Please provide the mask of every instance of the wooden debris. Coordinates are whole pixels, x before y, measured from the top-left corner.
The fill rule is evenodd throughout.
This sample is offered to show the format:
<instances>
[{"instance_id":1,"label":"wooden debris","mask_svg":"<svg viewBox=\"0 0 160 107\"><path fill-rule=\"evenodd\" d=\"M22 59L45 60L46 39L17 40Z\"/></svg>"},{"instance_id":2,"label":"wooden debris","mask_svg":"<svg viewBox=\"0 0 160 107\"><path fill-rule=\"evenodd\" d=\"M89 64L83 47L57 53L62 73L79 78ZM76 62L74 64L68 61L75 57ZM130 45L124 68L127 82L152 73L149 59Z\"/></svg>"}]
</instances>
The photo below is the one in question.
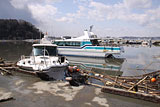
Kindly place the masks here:
<instances>
[{"instance_id":1,"label":"wooden debris","mask_svg":"<svg viewBox=\"0 0 160 107\"><path fill-rule=\"evenodd\" d=\"M102 88L101 91L103 92L119 95L129 97L139 99L153 102L158 103L160 103L160 96L147 94L145 93L138 92L132 91L128 91L123 89L111 87L106 86Z\"/></svg>"},{"instance_id":2,"label":"wooden debris","mask_svg":"<svg viewBox=\"0 0 160 107\"><path fill-rule=\"evenodd\" d=\"M3 63L4 63L4 61L1 57L0 59L0 64Z\"/></svg>"},{"instance_id":3,"label":"wooden debris","mask_svg":"<svg viewBox=\"0 0 160 107\"><path fill-rule=\"evenodd\" d=\"M147 76L145 77L139 81L139 82L135 84L130 88L129 88L128 92L129 91L134 88L134 87L138 85L142 82L147 78Z\"/></svg>"},{"instance_id":4,"label":"wooden debris","mask_svg":"<svg viewBox=\"0 0 160 107\"><path fill-rule=\"evenodd\" d=\"M4 68L2 67L0 67L1 72L5 72L7 74L12 75L12 73Z\"/></svg>"},{"instance_id":5,"label":"wooden debris","mask_svg":"<svg viewBox=\"0 0 160 107\"><path fill-rule=\"evenodd\" d=\"M16 64L12 62L2 60L4 59L0 58L0 62L1 62L1 60L5 61L3 63L0 63L0 67L0 71L2 75L6 75L7 74L12 75L12 72L15 71L24 73L34 75L36 75L36 72L31 72L20 68L16 66Z\"/></svg>"},{"instance_id":6,"label":"wooden debris","mask_svg":"<svg viewBox=\"0 0 160 107\"><path fill-rule=\"evenodd\" d=\"M32 72L27 70L22 69L18 67L17 67L13 70L15 71L24 73L32 75L36 75L36 72Z\"/></svg>"},{"instance_id":7,"label":"wooden debris","mask_svg":"<svg viewBox=\"0 0 160 107\"><path fill-rule=\"evenodd\" d=\"M148 101L160 103L160 70L152 72L153 73L148 73L143 75L133 76L127 76L121 77L123 76L118 76L104 75L98 74L92 71L88 71L84 70L80 72L83 74L84 73L88 75L88 77L96 79L103 82L104 84L105 85L101 85L90 83L89 84L94 86L102 88L102 92L110 93L112 94L121 95L134 98L140 99ZM155 82L151 82L151 78L152 78L155 77L156 79L156 81ZM134 91L131 91L132 90Z\"/></svg>"}]
</instances>

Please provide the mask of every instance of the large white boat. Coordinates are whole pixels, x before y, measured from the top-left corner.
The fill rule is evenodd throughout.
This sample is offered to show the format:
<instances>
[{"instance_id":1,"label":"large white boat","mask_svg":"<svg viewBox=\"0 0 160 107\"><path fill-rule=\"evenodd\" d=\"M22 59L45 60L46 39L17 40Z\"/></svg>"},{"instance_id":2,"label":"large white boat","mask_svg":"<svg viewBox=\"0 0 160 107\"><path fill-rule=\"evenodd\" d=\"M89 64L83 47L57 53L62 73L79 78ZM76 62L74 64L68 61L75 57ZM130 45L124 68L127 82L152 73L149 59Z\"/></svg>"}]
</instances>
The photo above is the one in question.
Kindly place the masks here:
<instances>
[{"instance_id":1,"label":"large white boat","mask_svg":"<svg viewBox=\"0 0 160 107\"><path fill-rule=\"evenodd\" d=\"M76 38L66 39L54 40L53 43L58 45L58 52L60 55L67 56L72 56L89 57L109 57L111 55L117 55L115 54L119 55L121 53L122 49L122 47L116 46L100 46L100 45L97 38L90 38L95 36L93 32L85 30L84 33L84 35Z\"/></svg>"},{"instance_id":2,"label":"large white boat","mask_svg":"<svg viewBox=\"0 0 160 107\"><path fill-rule=\"evenodd\" d=\"M51 44L33 44L33 47L31 56L21 56L21 60L17 62L17 66L24 70L26 70L30 72L34 72L42 79L48 80L53 79L57 79L62 78L63 75L64 77L64 73L68 68L68 62L65 57L59 56L58 57L57 45Z\"/></svg>"}]
</instances>

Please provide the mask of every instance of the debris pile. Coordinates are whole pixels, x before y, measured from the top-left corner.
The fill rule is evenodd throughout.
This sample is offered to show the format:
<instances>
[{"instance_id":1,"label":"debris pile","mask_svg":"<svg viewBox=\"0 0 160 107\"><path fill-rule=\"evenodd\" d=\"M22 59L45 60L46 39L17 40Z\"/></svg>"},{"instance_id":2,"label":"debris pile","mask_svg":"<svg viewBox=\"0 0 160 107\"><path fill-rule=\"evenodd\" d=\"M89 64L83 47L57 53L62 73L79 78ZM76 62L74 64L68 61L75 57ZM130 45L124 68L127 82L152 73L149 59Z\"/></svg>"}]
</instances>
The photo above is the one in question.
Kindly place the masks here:
<instances>
[{"instance_id":1,"label":"debris pile","mask_svg":"<svg viewBox=\"0 0 160 107\"><path fill-rule=\"evenodd\" d=\"M82 70L80 70L76 71L76 69L73 73L73 70L70 76L69 74L70 78L69 81L72 86L72 82L74 82L78 84L79 80L84 80L84 81L79 83L83 84L81 83L92 85L98 87L100 87L102 92L110 93L118 95L126 96L130 97L144 100L154 102L160 102L160 69L159 71L155 71L151 73L143 74L145 75L133 76L120 76L104 75L98 74L92 71ZM104 84L102 85L96 84L88 81L89 78L93 78L102 82ZM76 74L76 79L75 77Z\"/></svg>"}]
</instances>

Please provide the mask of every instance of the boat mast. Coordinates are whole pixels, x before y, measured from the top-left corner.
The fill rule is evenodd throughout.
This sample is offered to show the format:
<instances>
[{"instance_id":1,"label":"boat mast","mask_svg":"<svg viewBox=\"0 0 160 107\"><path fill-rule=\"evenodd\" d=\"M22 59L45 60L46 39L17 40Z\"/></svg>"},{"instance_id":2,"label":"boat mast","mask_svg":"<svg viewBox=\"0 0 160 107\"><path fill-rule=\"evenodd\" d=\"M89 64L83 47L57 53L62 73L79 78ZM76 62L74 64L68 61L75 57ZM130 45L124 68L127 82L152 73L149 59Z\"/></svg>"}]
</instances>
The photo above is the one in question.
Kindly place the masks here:
<instances>
[{"instance_id":1,"label":"boat mast","mask_svg":"<svg viewBox=\"0 0 160 107\"><path fill-rule=\"evenodd\" d=\"M90 28L89 32L92 32L93 25L91 25Z\"/></svg>"}]
</instances>

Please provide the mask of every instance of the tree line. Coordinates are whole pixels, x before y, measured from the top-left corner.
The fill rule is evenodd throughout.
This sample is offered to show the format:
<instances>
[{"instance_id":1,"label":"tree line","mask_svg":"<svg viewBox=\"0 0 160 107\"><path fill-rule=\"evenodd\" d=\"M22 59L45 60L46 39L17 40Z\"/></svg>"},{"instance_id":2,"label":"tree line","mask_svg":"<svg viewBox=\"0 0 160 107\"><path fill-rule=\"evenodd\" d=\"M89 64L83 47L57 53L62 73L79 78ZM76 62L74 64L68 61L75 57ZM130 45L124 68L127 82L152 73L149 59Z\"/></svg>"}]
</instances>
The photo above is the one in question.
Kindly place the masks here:
<instances>
[{"instance_id":1,"label":"tree line","mask_svg":"<svg viewBox=\"0 0 160 107\"><path fill-rule=\"evenodd\" d=\"M24 20L10 19L0 19L0 39L3 40L18 40L33 39L39 39L40 37L40 33L39 29L38 29L33 25L31 23ZM41 37L45 36L42 33Z\"/></svg>"}]
</instances>

